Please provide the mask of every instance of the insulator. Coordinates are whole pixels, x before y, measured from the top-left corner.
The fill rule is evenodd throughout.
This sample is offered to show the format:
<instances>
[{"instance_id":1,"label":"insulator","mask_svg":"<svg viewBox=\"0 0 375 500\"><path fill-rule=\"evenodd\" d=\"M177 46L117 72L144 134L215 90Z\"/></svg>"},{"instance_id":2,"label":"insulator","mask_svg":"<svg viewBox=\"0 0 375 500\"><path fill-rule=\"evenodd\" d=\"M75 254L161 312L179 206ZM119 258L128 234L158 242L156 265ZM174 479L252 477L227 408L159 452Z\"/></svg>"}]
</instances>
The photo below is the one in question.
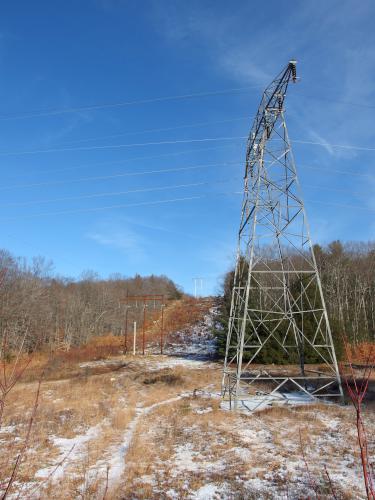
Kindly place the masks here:
<instances>
[{"instance_id":1,"label":"insulator","mask_svg":"<svg viewBox=\"0 0 375 500\"><path fill-rule=\"evenodd\" d=\"M293 82L296 82L297 78L296 69L296 61L291 61L290 64L291 69L292 77Z\"/></svg>"}]
</instances>

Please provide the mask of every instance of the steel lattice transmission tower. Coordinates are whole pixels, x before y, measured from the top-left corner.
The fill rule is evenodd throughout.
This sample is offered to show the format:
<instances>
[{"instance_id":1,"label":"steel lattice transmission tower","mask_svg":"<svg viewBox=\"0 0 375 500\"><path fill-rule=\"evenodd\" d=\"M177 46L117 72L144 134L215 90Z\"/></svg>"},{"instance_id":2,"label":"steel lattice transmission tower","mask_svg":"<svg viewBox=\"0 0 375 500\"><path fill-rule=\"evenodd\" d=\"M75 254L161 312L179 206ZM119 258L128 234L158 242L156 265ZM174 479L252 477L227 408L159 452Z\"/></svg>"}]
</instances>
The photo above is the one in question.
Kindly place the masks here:
<instances>
[{"instance_id":1,"label":"steel lattice transmission tower","mask_svg":"<svg viewBox=\"0 0 375 500\"><path fill-rule=\"evenodd\" d=\"M252 410L271 401L289 402L297 391L310 399L328 397L342 397L342 388L322 288L311 241L303 201L300 193L296 170L284 116L284 101L289 82L296 81L296 61L290 61L288 65L265 90L247 142L246 163L242 211L238 239L238 249L232 294L227 340L222 391L224 398L228 398L236 409L240 400ZM288 366L281 371L263 364L267 348L268 364L280 362L280 355ZM309 370L309 363L314 363L314 370Z\"/></svg>"}]
</instances>

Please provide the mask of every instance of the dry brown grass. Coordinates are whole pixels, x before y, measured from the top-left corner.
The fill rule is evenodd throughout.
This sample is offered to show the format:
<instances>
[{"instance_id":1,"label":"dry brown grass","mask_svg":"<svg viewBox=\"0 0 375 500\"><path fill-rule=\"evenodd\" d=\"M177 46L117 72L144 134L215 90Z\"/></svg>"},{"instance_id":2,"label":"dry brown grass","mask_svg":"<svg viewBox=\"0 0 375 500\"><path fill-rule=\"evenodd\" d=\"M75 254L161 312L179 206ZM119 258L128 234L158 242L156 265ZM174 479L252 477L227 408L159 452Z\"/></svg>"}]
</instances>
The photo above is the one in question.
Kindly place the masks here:
<instances>
[{"instance_id":1,"label":"dry brown grass","mask_svg":"<svg viewBox=\"0 0 375 500\"><path fill-rule=\"evenodd\" d=\"M146 417L139 426L128 454L128 465L122 489L117 493L119 498L132 498L137 491L135 498L163 498L163 493L172 488L178 492L179 498L187 498L189 493L186 487L186 480L189 484L189 490L195 490L204 485L207 480L207 471L205 465L200 469L181 472L173 473L173 459L177 448L186 446L192 449L194 454L206 463L221 460L222 445L225 441L227 448L236 446L236 441L233 436L225 434L220 428L223 418L218 401L206 400L200 398L188 397L173 404L162 406ZM150 485L140 483L139 478L153 474L155 479L154 494L150 496ZM210 407L210 413L198 414L193 410ZM217 471L212 471L211 478L217 481L218 477ZM216 443L212 435L213 429L217 429ZM234 414L227 414L228 419L235 419ZM238 475L239 467L236 473L233 468L233 478ZM149 450L148 454L143 453L145 449ZM233 457L228 457L229 463Z\"/></svg>"},{"instance_id":2,"label":"dry brown grass","mask_svg":"<svg viewBox=\"0 0 375 500\"><path fill-rule=\"evenodd\" d=\"M71 381L44 382L39 408L33 430L27 461L22 469L19 480L27 482L34 478L36 472L41 466L59 462L60 451L53 443L52 437L57 435L59 438L72 439L78 434L84 434L89 429L99 425L100 431L87 442L88 447L86 460L75 461L67 469L74 470L77 465L93 464L101 457L104 451L111 443L115 443L120 433L124 432L134 415L134 400L130 397L131 406L123 407L124 394L121 390L121 381L116 386L109 374L85 379L75 379ZM27 414L24 409L30 408L33 398L33 384L23 384L16 387L10 397L5 417L5 425L15 425L17 436L23 438L27 422ZM6 454L2 452L2 460L8 462L10 467L17 448L13 445L8 447Z\"/></svg>"},{"instance_id":3,"label":"dry brown grass","mask_svg":"<svg viewBox=\"0 0 375 500\"><path fill-rule=\"evenodd\" d=\"M301 482L305 472L296 465L299 476L287 469L285 464L296 464L302 462L298 432L300 428L309 466L324 487L323 470L315 449L324 445L326 463L333 469L342 456L353 457L355 435L351 430L352 416L348 409L321 404L290 408L276 407L259 412L253 417L220 410L220 399L211 399L203 389L219 390L221 372L209 364L206 369L191 369L180 366L157 369L158 357L144 358L138 357L134 362L115 372L44 383L40 408L27 461L21 471L19 482L35 481L35 473L41 467L55 463L60 457L59 450L53 443L52 436L71 438L99 425L101 431L82 446L79 454L67 459L63 478L43 485L43 498L101 498L105 481L105 463L110 460L112 450L119 446L129 424L135 416L136 406L146 408L157 402L168 400L180 394L186 394L182 399L154 408L140 417L126 457L127 467L117 489L110 488L107 499L136 499L165 498L165 492L173 488L179 498L187 498L192 491L197 491L207 483L222 484L239 498L257 498L246 485L254 481L268 481L271 474L275 491L284 492L287 485ZM26 417L21 410L31 404L33 384L24 384L17 387L9 403L5 425L15 424L21 436ZM334 437L336 431L343 437L337 443ZM331 427L334 420L338 421L337 427Z\"/></svg>"},{"instance_id":4,"label":"dry brown grass","mask_svg":"<svg viewBox=\"0 0 375 500\"><path fill-rule=\"evenodd\" d=\"M187 498L190 493L208 483L225 483L231 485L231 492L235 491L238 498L252 498L252 494L245 487L246 481L256 480L273 481L269 485L270 498L286 496L288 488L308 488L308 480L301 456L301 438L311 471L315 478L320 492L323 496L332 493L324 469L324 464L333 474L342 459L352 462L346 467L354 467L357 457L353 450L355 443L355 433L352 426L352 416L348 408L320 404L290 408L275 407L259 413L251 418L233 413L223 413L217 401L191 397L170 405L162 407L148 416L139 427L128 455L128 466L122 487L114 498L163 498L162 492L173 489L179 498ZM342 499L361 498L359 482L355 481L349 490L333 478L337 497ZM197 467L180 469L181 464L178 459L178 450L186 446ZM254 441L244 442L242 434L247 429L254 430ZM249 455L239 456L235 450L249 451ZM297 475L289 470L287 464L292 465L298 471ZM197 414L196 409L211 409L205 413ZM150 450L149 454L142 453L144 449ZM255 492L253 498L259 498ZM223 468L218 470L218 464ZM149 483L152 479L153 487Z\"/></svg>"},{"instance_id":5,"label":"dry brown grass","mask_svg":"<svg viewBox=\"0 0 375 500\"><path fill-rule=\"evenodd\" d=\"M111 446L118 446L127 427L134 417L136 405L148 406L175 396L184 391L192 391L204 384L212 383L216 372L199 370L191 370L181 367L149 371L147 366L158 361L158 357L147 358L137 356L130 362L122 365L122 369L102 374L87 375L84 368L76 367L73 379L49 380L43 383L38 414L34 427L27 460L20 471L19 481L27 483L35 481L35 475L40 468L58 463L62 458L59 448L54 445L53 436L70 440L80 434L84 434L91 428L100 427L99 432L86 442L80 451L79 457L68 456L64 465L64 495L75 496L79 487L84 488L88 498L103 480L102 473L97 479L92 469L96 463L106 457ZM26 409L32 406L36 383L23 383L18 384L10 395L6 411L4 425L16 425L15 434L21 439L26 430L27 419ZM12 457L16 455L17 445L10 438L2 454L2 469L4 474L10 471ZM49 481L45 486L45 493L53 494L53 498L61 498L59 482Z\"/></svg>"},{"instance_id":6,"label":"dry brown grass","mask_svg":"<svg viewBox=\"0 0 375 500\"><path fill-rule=\"evenodd\" d=\"M320 404L290 408L274 407L250 416L221 410L219 399L210 397L208 392L218 393L222 376L220 365L162 367L167 357L151 356L109 356L104 363L86 359L90 350L85 347L80 352L62 353L63 363L52 366L49 378L43 382L39 409L26 462L21 467L17 485L26 483L23 496L42 480L34 475L41 468L56 464L64 458L53 437L72 439L98 428L79 448L66 457L63 474L43 483L41 498L63 499L67 498L102 499L105 484L106 466L120 449L130 423L139 415L133 438L127 453L125 472L116 487L109 490L107 499L164 499L168 490L173 490L178 498L185 498L208 483L213 483L236 498L260 498L255 486L262 481L282 498L289 487L299 488L306 480L301 460L299 429L311 470L325 488L322 459L333 472L344 457L351 469L355 463L355 433L353 429L353 415L348 408ZM25 434L28 412L32 406L36 383L24 381L15 388L9 398L4 425L15 425L15 433L1 436L3 449L0 458L0 470L6 470L20 442L13 437L22 438ZM33 361L37 371L46 365L42 354ZM340 498L351 498L339 486ZM187 319L183 311L179 321L181 326ZM145 410L155 404L163 401L168 403ZM375 430L373 417L369 427L370 432ZM197 318L204 310L196 308ZM169 400L183 395L177 402ZM28 380L35 380L31 373Z\"/></svg>"},{"instance_id":7,"label":"dry brown grass","mask_svg":"<svg viewBox=\"0 0 375 500\"><path fill-rule=\"evenodd\" d=\"M123 355L124 341L123 337L110 334L101 336L93 337L87 344L72 348L67 351L40 351L24 356L20 362L24 364L29 363L29 367L22 376L22 382L31 382L39 379L43 372L43 380L59 380L68 379L80 376L106 373L122 367L121 362L125 363ZM183 329L201 320L213 304L212 299L195 299L186 297L181 300L169 302L164 312L164 342L173 337L173 332ZM146 327L146 352L148 347L158 345L160 341L160 312L155 316L156 324L150 319ZM86 362L99 361L112 360L114 364L110 363L88 367L83 373L78 365ZM141 351L142 334L138 331L137 344L137 353ZM6 365L7 374L12 372L13 366L13 360ZM130 354L126 359L133 359Z\"/></svg>"}]
</instances>

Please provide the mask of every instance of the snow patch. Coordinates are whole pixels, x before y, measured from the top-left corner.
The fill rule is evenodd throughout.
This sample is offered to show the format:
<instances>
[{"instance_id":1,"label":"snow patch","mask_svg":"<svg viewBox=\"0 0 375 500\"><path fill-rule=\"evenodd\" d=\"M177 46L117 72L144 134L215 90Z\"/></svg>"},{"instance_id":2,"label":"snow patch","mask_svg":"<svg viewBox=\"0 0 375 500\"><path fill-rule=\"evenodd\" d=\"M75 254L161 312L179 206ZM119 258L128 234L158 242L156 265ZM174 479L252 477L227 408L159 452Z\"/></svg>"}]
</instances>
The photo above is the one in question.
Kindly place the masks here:
<instances>
[{"instance_id":1,"label":"snow patch","mask_svg":"<svg viewBox=\"0 0 375 500\"><path fill-rule=\"evenodd\" d=\"M230 451L240 458L242 461L246 462L250 461L253 457L253 453L248 450L247 448L239 447L234 447L236 448L232 448Z\"/></svg>"},{"instance_id":2,"label":"snow patch","mask_svg":"<svg viewBox=\"0 0 375 500\"><path fill-rule=\"evenodd\" d=\"M205 408L198 408L192 411L195 413L198 414L204 414L209 413L213 411L212 407L209 407Z\"/></svg>"},{"instance_id":3,"label":"snow patch","mask_svg":"<svg viewBox=\"0 0 375 500\"><path fill-rule=\"evenodd\" d=\"M107 467L109 467L108 476L108 481L109 489L116 485L116 483L120 481L121 477L125 470L126 466L126 456L132 441L137 426L140 418L150 413L155 409L163 405L179 401L181 399L190 395L189 393L184 393L175 397L155 403L147 407L137 407L135 416L129 425L125 433L121 444L111 447L107 454L111 457L109 460L100 460L90 468L90 476L94 473L97 474L101 471L106 473Z\"/></svg>"},{"instance_id":4,"label":"snow patch","mask_svg":"<svg viewBox=\"0 0 375 500\"><path fill-rule=\"evenodd\" d=\"M224 470L226 466L223 461L218 461L214 462L205 460L205 457L200 453L194 450L191 443L175 446L175 454L172 460L173 465L173 469L171 472L171 476L175 477L184 472L202 472L207 473L207 471L214 472L212 471L219 472Z\"/></svg>"},{"instance_id":5,"label":"snow patch","mask_svg":"<svg viewBox=\"0 0 375 500\"><path fill-rule=\"evenodd\" d=\"M216 493L221 491L217 488L219 487L214 484L210 483L200 487L197 491L193 492L190 498L196 500L215 500L221 497Z\"/></svg>"},{"instance_id":6,"label":"snow patch","mask_svg":"<svg viewBox=\"0 0 375 500\"><path fill-rule=\"evenodd\" d=\"M61 479L64 475L67 465L71 462L81 457L84 450L82 449L84 444L93 439L97 438L100 434L103 424L103 423L89 428L84 434L78 435L72 438L65 438L53 436L51 439L54 446L59 447L59 456L54 465L44 468L38 470L35 475L38 478L48 478L53 473L52 479L54 480ZM67 459L62 462L65 457ZM61 463L61 465L57 465Z\"/></svg>"},{"instance_id":7,"label":"snow patch","mask_svg":"<svg viewBox=\"0 0 375 500\"><path fill-rule=\"evenodd\" d=\"M10 426L6 426L0 427L0 434L11 434L15 432L16 430L16 426L14 425L8 425Z\"/></svg>"}]
</instances>

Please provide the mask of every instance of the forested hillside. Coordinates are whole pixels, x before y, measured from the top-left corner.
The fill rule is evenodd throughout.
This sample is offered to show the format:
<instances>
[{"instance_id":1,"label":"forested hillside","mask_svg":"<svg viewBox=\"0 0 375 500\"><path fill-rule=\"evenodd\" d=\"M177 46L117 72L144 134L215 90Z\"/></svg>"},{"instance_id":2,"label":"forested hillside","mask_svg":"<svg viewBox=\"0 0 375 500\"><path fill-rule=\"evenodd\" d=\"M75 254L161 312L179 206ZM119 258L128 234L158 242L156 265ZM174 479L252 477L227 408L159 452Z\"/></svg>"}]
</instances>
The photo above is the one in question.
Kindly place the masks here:
<instances>
[{"instance_id":1,"label":"forested hillside","mask_svg":"<svg viewBox=\"0 0 375 500\"><path fill-rule=\"evenodd\" d=\"M368 340L374 341L375 337L375 242L355 242L343 243L335 240L326 247L315 245L315 254L322 281L328 312L331 320L335 322L340 331L344 333L355 343Z\"/></svg>"},{"instance_id":2,"label":"forested hillside","mask_svg":"<svg viewBox=\"0 0 375 500\"><path fill-rule=\"evenodd\" d=\"M318 245L314 246L317 263L321 278L324 296L335 341L338 345L342 333L352 342L356 343L375 340L375 242L354 242L342 243L338 241L334 241L324 247ZM230 310L231 294L234 273L232 269L225 276L223 284L223 297L220 320L222 327L217 333L219 338L219 354L224 355L227 324ZM263 360L268 362L272 357L272 352L270 357ZM273 344L269 342L269 349L273 348Z\"/></svg>"},{"instance_id":3,"label":"forested hillside","mask_svg":"<svg viewBox=\"0 0 375 500\"><path fill-rule=\"evenodd\" d=\"M152 276L143 277L136 275L131 278L116 275L106 280L101 279L92 272L85 272L79 280L55 277L51 271L51 265L41 258L37 258L30 264L20 258L16 258L6 251L0 250L0 323L0 341L6 336L8 346L17 345L25 337L25 348L31 351L37 348L62 346L66 349L85 343L93 336L110 333L115 335L120 334L124 327L125 313L125 300L127 295L154 294L162 294L168 299L180 298L181 293L177 286L166 276ZM129 321L136 320L141 326L142 318L142 307L132 308L129 312Z\"/></svg>"}]
</instances>

